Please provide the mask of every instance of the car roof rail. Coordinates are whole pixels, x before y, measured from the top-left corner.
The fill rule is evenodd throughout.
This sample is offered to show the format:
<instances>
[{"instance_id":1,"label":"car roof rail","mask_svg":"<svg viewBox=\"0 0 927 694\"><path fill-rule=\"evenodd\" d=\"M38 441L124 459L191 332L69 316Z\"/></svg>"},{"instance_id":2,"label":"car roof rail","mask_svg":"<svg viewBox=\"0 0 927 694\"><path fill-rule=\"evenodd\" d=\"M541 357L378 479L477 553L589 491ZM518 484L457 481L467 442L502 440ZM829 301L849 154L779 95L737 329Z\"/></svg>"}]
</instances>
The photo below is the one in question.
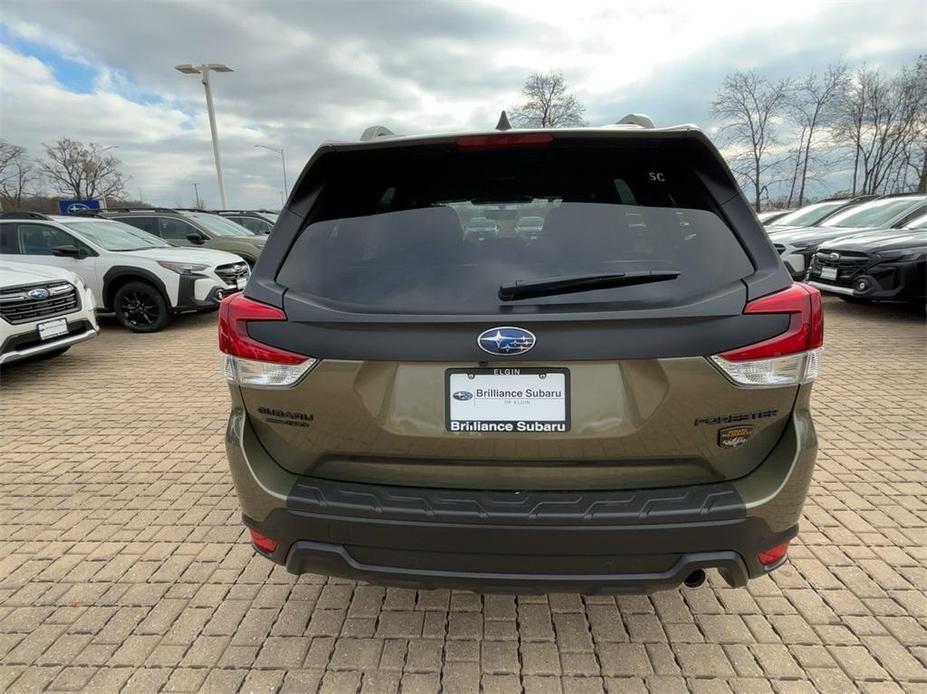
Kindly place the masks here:
<instances>
[{"instance_id":1,"label":"car roof rail","mask_svg":"<svg viewBox=\"0 0 927 694\"><path fill-rule=\"evenodd\" d=\"M395 133L394 133L384 126L378 125L373 125L364 130L360 137L360 141L368 141L384 137L396 137Z\"/></svg>"},{"instance_id":2,"label":"car roof rail","mask_svg":"<svg viewBox=\"0 0 927 694\"><path fill-rule=\"evenodd\" d=\"M129 206L127 207L110 207L98 210L99 213L114 212L149 212L168 213L178 211L174 208L154 207L133 207Z\"/></svg>"},{"instance_id":3,"label":"car roof rail","mask_svg":"<svg viewBox=\"0 0 927 694\"><path fill-rule=\"evenodd\" d=\"M64 216L96 217L100 217L102 212L106 210L96 209L89 209L79 209L71 211L66 212Z\"/></svg>"},{"instance_id":4,"label":"car roof rail","mask_svg":"<svg viewBox=\"0 0 927 694\"><path fill-rule=\"evenodd\" d=\"M647 114L633 113L629 113L617 121L616 125L632 125L644 128L652 129L655 127L651 118Z\"/></svg>"},{"instance_id":5,"label":"car roof rail","mask_svg":"<svg viewBox=\"0 0 927 694\"><path fill-rule=\"evenodd\" d=\"M37 212L21 210L0 211L0 219L35 219L52 220L52 217L47 214Z\"/></svg>"},{"instance_id":6,"label":"car roof rail","mask_svg":"<svg viewBox=\"0 0 927 694\"><path fill-rule=\"evenodd\" d=\"M907 192L901 192L884 194L876 197L883 198L908 197L923 197L927 194L920 192L912 191Z\"/></svg>"}]
</instances>

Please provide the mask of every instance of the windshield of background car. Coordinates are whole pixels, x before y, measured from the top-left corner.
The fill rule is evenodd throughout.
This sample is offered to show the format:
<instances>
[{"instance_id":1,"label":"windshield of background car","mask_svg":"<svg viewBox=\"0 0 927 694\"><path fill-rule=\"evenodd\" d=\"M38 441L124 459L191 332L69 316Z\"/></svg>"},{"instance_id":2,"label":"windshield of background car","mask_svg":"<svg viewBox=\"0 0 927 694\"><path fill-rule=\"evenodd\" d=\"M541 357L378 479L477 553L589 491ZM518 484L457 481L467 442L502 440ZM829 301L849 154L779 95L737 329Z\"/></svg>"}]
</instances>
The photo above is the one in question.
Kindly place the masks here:
<instances>
[{"instance_id":1,"label":"windshield of background car","mask_svg":"<svg viewBox=\"0 0 927 694\"><path fill-rule=\"evenodd\" d=\"M925 214L912 220L905 224L903 228L905 229L918 230L927 230L927 214Z\"/></svg>"},{"instance_id":2,"label":"windshield of background car","mask_svg":"<svg viewBox=\"0 0 927 694\"><path fill-rule=\"evenodd\" d=\"M572 147L568 148L466 152L368 154L364 152L340 154L327 170L324 187L311 213L312 222L298 235L277 276L277 282L317 302L363 312L468 314L534 310L597 310L678 305L699 300L750 275L754 269L735 235L716 213L714 201L682 158L647 150ZM649 270L680 272L678 278L664 282L504 302L498 298L500 285L524 280ZM541 218L540 232L528 236L515 230L519 218ZM472 220L491 219L497 233L473 234Z\"/></svg>"},{"instance_id":3,"label":"windshield of background car","mask_svg":"<svg viewBox=\"0 0 927 694\"><path fill-rule=\"evenodd\" d=\"M253 232L238 224L232 221L216 215L205 213L187 213L188 217L194 220L203 227L218 236L254 236Z\"/></svg>"},{"instance_id":4,"label":"windshield of background car","mask_svg":"<svg viewBox=\"0 0 927 694\"><path fill-rule=\"evenodd\" d=\"M840 207L846 204L846 201L831 201L817 203L803 207L787 214L769 223L768 226L812 226L826 217Z\"/></svg>"},{"instance_id":5,"label":"windshield of background car","mask_svg":"<svg viewBox=\"0 0 927 694\"><path fill-rule=\"evenodd\" d=\"M849 227L854 228L877 227L890 223L893 219L915 205L919 201L911 198L897 198L877 200L860 205L836 214L821 225L827 227Z\"/></svg>"},{"instance_id":6,"label":"windshield of background car","mask_svg":"<svg viewBox=\"0 0 927 694\"><path fill-rule=\"evenodd\" d=\"M167 243L145 232L140 231L132 226L116 221L98 221L63 222L64 226L77 232L88 240L108 251L122 251L139 250L149 248L156 248L171 247Z\"/></svg>"}]
</instances>

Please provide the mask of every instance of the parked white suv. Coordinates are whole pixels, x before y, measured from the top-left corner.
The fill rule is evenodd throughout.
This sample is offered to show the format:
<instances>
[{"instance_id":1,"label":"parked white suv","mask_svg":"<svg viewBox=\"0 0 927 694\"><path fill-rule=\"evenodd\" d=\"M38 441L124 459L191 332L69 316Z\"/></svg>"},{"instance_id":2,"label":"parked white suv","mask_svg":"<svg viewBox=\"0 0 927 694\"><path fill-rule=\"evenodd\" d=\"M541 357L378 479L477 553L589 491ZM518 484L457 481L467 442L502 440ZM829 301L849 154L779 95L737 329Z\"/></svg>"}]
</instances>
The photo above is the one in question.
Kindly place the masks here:
<instances>
[{"instance_id":1,"label":"parked white suv","mask_svg":"<svg viewBox=\"0 0 927 694\"><path fill-rule=\"evenodd\" d=\"M154 332L166 327L175 313L216 309L224 295L243 289L250 275L250 268L240 257L227 252L201 248L179 248L121 222L93 217L49 216L33 213L9 213L0 214L0 259L24 263L50 265L70 270L81 277L92 293L99 309L113 312L122 325L136 332Z\"/></svg>"},{"instance_id":2,"label":"parked white suv","mask_svg":"<svg viewBox=\"0 0 927 694\"><path fill-rule=\"evenodd\" d=\"M52 357L67 351L71 345L90 339L98 334L94 299L91 292L77 275L69 271L54 267L7 262L0 259L0 365L27 358L41 356Z\"/></svg>"}]
</instances>

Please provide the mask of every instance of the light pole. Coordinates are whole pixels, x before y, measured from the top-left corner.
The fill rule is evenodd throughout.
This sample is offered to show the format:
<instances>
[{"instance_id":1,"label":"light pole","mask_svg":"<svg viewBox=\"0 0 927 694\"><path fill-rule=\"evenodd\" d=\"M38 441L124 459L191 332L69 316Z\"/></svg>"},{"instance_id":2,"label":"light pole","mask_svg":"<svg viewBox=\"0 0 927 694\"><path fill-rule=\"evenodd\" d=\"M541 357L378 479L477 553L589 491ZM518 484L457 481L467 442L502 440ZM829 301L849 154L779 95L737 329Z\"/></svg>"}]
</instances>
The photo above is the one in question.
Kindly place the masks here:
<instances>
[{"instance_id":1,"label":"light pole","mask_svg":"<svg viewBox=\"0 0 927 694\"><path fill-rule=\"evenodd\" d=\"M205 90L207 109L211 133L221 203L223 210L228 207L222 171L218 140L209 75L210 72L234 72L231 68L223 64L203 64L197 65L183 64L175 67L176 70L184 74L199 74Z\"/></svg>"},{"instance_id":2,"label":"light pole","mask_svg":"<svg viewBox=\"0 0 927 694\"><path fill-rule=\"evenodd\" d=\"M198 191L198 183L193 183L194 190L195 194L195 198L194 205L197 209L201 209L203 206L203 202L200 198Z\"/></svg>"},{"instance_id":3,"label":"light pole","mask_svg":"<svg viewBox=\"0 0 927 694\"><path fill-rule=\"evenodd\" d=\"M256 144L255 147L263 148L277 153L280 155L283 175L283 180L284 198L288 197L288 189L286 169L284 152L284 148L276 148L269 146L260 144Z\"/></svg>"}]
</instances>

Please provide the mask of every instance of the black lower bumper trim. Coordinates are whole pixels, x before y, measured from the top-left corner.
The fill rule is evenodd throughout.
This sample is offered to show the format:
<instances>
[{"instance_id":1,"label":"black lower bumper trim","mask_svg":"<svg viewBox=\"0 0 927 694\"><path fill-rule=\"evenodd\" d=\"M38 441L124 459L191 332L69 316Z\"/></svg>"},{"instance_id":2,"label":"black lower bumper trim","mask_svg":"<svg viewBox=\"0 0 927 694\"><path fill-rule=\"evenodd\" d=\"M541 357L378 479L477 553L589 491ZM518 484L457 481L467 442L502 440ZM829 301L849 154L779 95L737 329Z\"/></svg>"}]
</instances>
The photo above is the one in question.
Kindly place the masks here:
<instances>
[{"instance_id":1,"label":"black lower bumper trim","mask_svg":"<svg viewBox=\"0 0 927 694\"><path fill-rule=\"evenodd\" d=\"M587 574L503 573L429 570L365 564L357 561L344 546L306 541L299 541L293 544L287 555L286 567L292 574L313 573L367 581L376 584L419 589L451 588L489 593L547 593L551 592L641 594L676 588L696 569L718 568L731 586L744 586L749 578L747 568L739 555L732 551L702 552L682 555L670 568L662 572L606 574Z\"/></svg>"},{"instance_id":2,"label":"black lower bumper trim","mask_svg":"<svg viewBox=\"0 0 927 694\"><path fill-rule=\"evenodd\" d=\"M395 487L303 478L294 485L285 508L276 508L261 522L244 516L245 524L278 543L275 551L264 555L295 573L319 573L391 585L425 588L451 587L484 592L575 592L645 593L677 587L693 570L717 568L731 585L738 586L769 571L757 560L757 554L794 537L798 526L774 533L763 519L749 515L733 485L722 483L676 488L618 491L512 492Z\"/></svg>"},{"instance_id":3,"label":"black lower bumper trim","mask_svg":"<svg viewBox=\"0 0 927 694\"><path fill-rule=\"evenodd\" d=\"M214 310L218 308L220 302L226 296L241 291L232 287L224 288L216 286L212 289L203 300L196 300L192 295L192 290L185 295L181 294L182 301L179 302L174 312L204 311Z\"/></svg>"}]
</instances>

